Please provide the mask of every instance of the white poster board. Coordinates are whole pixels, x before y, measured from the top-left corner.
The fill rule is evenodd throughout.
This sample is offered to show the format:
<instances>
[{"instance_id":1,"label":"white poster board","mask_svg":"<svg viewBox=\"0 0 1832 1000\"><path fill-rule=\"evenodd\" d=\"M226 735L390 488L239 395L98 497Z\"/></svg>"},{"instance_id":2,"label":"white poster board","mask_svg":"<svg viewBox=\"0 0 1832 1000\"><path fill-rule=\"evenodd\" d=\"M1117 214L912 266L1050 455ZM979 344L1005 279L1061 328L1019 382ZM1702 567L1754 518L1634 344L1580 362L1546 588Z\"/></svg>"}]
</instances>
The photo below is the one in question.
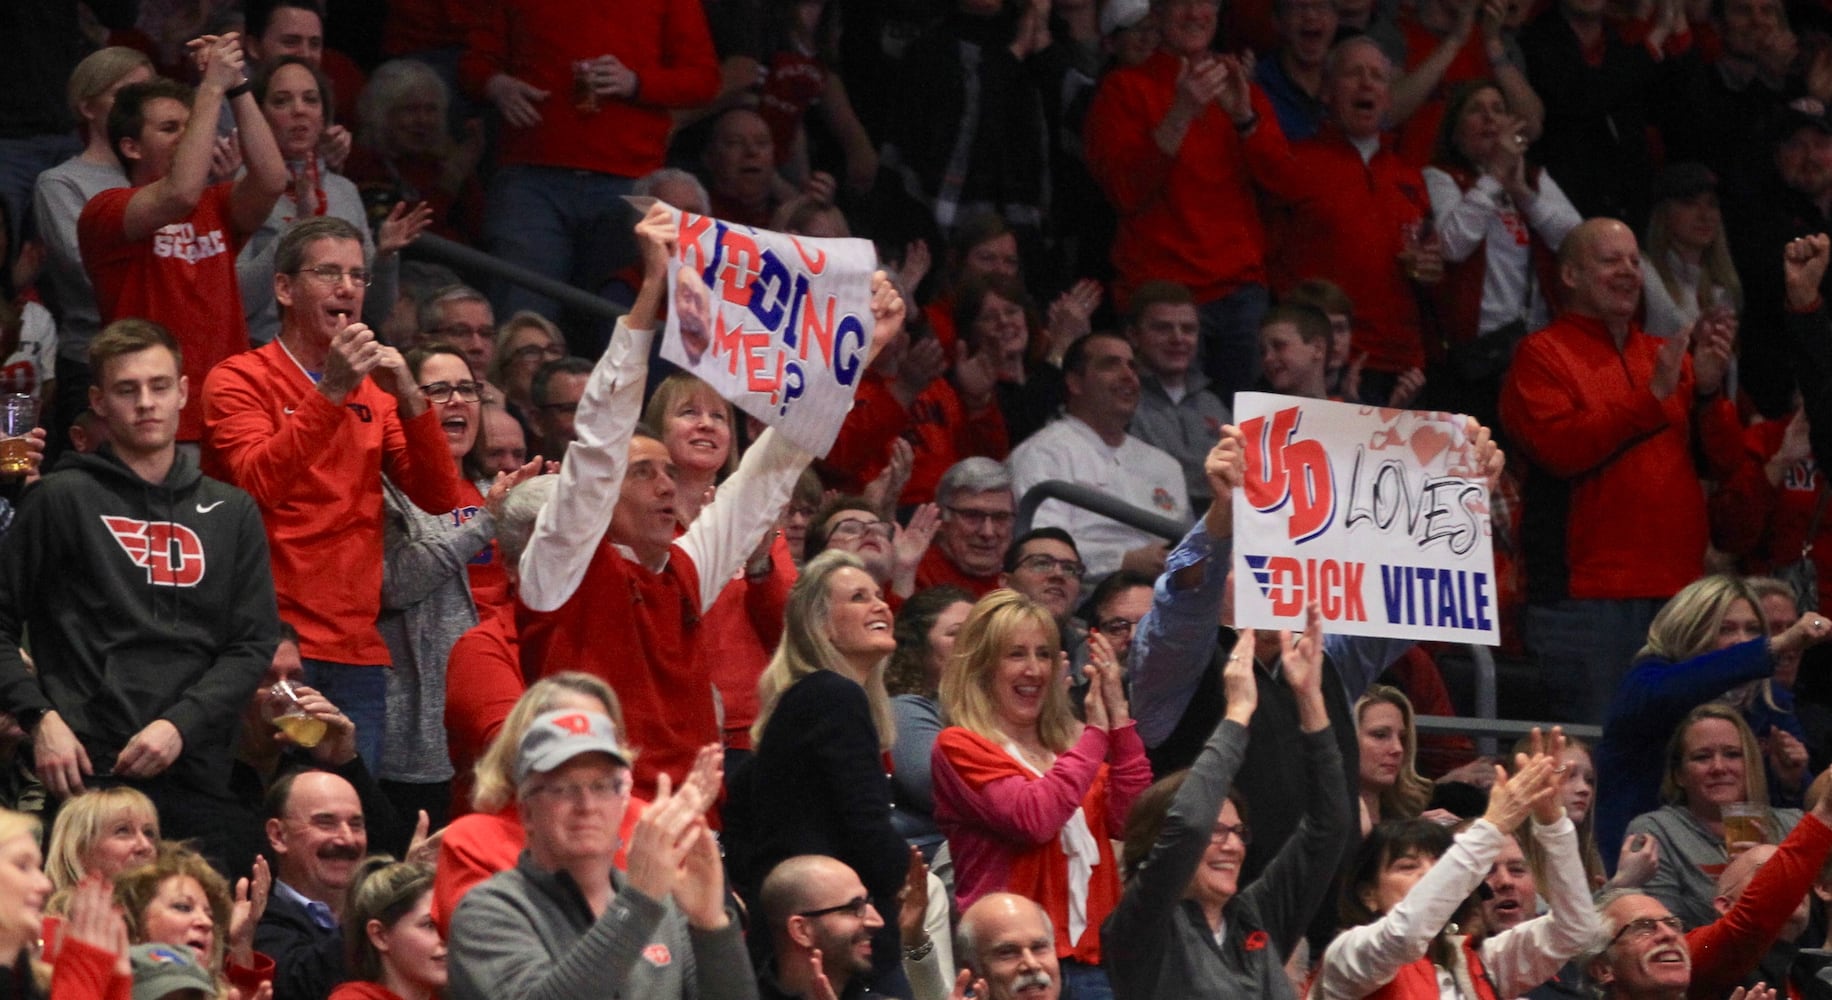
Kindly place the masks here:
<instances>
[{"instance_id":1,"label":"white poster board","mask_svg":"<svg viewBox=\"0 0 1832 1000\"><path fill-rule=\"evenodd\" d=\"M877 268L875 248L868 240L795 237L676 210L678 249L668 266L668 313L660 356L699 378L740 409L775 427L813 455L829 451L849 410L864 370L872 336L871 275Z\"/></svg>"},{"instance_id":2,"label":"white poster board","mask_svg":"<svg viewBox=\"0 0 1832 1000\"><path fill-rule=\"evenodd\" d=\"M1236 395L1234 415L1246 438L1244 486L1233 496L1235 622L1242 627L1302 629L1307 602L1318 602L1327 633L1498 644L1499 628L1487 481L1478 470L1465 416L1400 410L1258 393Z\"/></svg>"}]
</instances>

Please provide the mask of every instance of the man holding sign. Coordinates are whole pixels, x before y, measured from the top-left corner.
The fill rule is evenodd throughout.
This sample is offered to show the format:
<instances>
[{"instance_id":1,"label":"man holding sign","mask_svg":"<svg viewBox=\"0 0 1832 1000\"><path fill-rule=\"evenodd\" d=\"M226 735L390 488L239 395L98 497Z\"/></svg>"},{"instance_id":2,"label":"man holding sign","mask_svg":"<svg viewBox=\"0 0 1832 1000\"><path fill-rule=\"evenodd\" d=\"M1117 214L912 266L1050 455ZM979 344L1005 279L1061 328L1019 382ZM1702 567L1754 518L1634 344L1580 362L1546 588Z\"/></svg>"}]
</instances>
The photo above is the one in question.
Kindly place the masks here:
<instances>
[{"instance_id":1,"label":"man holding sign","mask_svg":"<svg viewBox=\"0 0 1832 1000\"><path fill-rule=\"evenodd\" d=\"M683 534L676 538L675 484L667 447L639 426L649 349L669 286L669 264L678 258L683 224L673 209L657 204L635 228L645 267L641 291L588 380L575 417L576 434L552 497L542 509L520 563L519 621L524 665L538 674L580 669L612 683L624 705L630 743L644 751L635 763L636 795L650 797L660 772L679 777L689 771L699 747L719 740L710 676L696 655L701 617L774 522L811 454L773 426L745 454L739 468ZM859 366L901 329L905 304L882 271L871 275L870 311L873 329ZM719 358L713 351L703 358L708 367Z\"/></svg>"},{"instance_id":2,"label":"man holding sign","mask_svg":"<svg viewBox=\"0 0 1832 1000\"><path fill-rule=\"evenodd\" d=\"M1550 326L1523 341L1503 385L1500 408L1503 426L1529 460L1520 540L1527 574L1526 646L1540 661L1551 717L1560 721L1599 723L1660 605L1701 574L1708 535L1706 507L1693 454L1696 434L1714 479L1726 477L1738 462L1740 434L1734 406L1722 391L1732 346L1729 333L1712 326L1689 357L1690 330L1663 341L1646 334L1633 319L1643 287L1636 236L1620 222L1595 218L1574 229L1560 249L1560 275L1567 288L1567 310Z\"/></svg>"}]
</instances>

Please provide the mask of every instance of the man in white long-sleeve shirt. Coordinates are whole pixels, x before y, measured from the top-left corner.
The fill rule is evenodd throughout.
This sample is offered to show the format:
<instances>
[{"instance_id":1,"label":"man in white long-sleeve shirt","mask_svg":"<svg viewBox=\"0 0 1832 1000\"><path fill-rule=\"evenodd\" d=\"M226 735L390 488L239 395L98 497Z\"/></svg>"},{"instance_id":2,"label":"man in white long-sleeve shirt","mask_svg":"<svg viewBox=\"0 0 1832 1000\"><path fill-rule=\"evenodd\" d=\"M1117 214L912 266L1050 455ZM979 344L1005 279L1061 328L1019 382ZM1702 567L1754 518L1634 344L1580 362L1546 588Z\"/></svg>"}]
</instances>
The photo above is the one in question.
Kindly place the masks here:
<instances>
[{"instance_id":1,"label":"man in white long-sleeve shirt","mask_svg":"<svg viewBox=\"0 0 1832 1000\"><path fill-rule=\"evenodd\" d=\"M589 377L575 416L576 439L568 451L553 496L543 508L521 559L518 617L523 668L532 675L579 669L610 682L624 704L630 744L643 750L634 767L637 796L650 797L658 773L685 774L699 746L720 740L711 679L696 653L701 617L771 526L811 455L770 429L746 451L739 468L683 535L677 537L674 470L667 449L652 432L637 429L650 346L661 311L668 256L674 252L674 222L665 210L653 211L636 227L646 269L642 290ZM873 354L901 328L905 305L882 272L873 276Z\"/></svg>"}]
</instances>

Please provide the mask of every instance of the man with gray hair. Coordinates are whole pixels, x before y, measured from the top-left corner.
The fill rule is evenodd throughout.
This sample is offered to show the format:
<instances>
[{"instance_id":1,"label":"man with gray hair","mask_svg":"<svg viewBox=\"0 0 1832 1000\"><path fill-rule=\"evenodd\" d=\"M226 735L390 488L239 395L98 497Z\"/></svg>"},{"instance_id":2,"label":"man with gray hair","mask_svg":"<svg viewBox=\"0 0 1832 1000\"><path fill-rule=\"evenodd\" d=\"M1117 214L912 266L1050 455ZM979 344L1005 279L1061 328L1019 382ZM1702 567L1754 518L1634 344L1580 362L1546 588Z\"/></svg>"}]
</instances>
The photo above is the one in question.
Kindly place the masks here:
<instances>
[{"instance_id":1,"label":"man with gray hair","mask_svg":"<svg viewBox=\"0 0 1832 1000\"><path fill-rule=\"evenodd\" d=\"M1823 795L1764 862L1733 860L1720 884L1719 919L1688 931L1661 901L1633 889L1604 892L1596 901L1602 927L1594 946L1578 959L1586 977L1607 998L1718 998L1750 980L1792 919L1832 850L1832 795ZM1777 991L1787 992L1786 983L1775 983ZM1684 864L1676 855L1671 862Z\"/></svg>"},{"instance_id":2,"label":"man with gray hair","mask_svg":"<svg viewBox=\"0 0 1832 1000\"><path fill-rule=\"evenodd\" d=\"M360 234L347 222L327 215L298 223L281 238L276 252L275 297L281 308L281 333L275 341L219 364L204 381L204 470L251 493L263 512L281 617L298 629L307 682L344 710L357 727L359 751L372 771L380 766L390 652L376 626L382 594L383 474L427 513L445 513L476 502L457 474L437 412L427 405L401 352L380 342L360 318L368 277Z\"/></svg>"},{"instance_id":3,"label":"man with gray hair","mask_svg":"<svg viewBox=\"0 0 1832 1000\"><path fill-rule=\"evenodd\" d=\"M547 712L535 718L520 742L514 766L518 806L528 841L517 865L467 892L451 920L449 995L455 1000L546 997L753 1000L757 990L736 918L727 905L722 862L704 816L722 781L717 745L701 748L689 778L673 793L665 777L635 827L628 850L627 876L612 863L633 783L630 757L609 717L574 708Z\"/></svg>"},{"instance_id":4,"label":"man with gray hair","mask_svg":"<svg viewBox=\"0 0 1832 1000\"><path fill-rule=\"evenodd\" d=\"M420 305L418 311L419 343L441 341L459 349L464 354L474 380L485 380L496 350L496 326L491 303L482 292L461 283L440 289Z\"/></svg>"},{"instance_id":5,"label":"man with gray hair","mask_svg":"<svg viewBox=\"0 0 1832 1000\"><path fill-rule=\"evenodd\" d=\"M710 199L705 187L697 177L689 171L676 167L664 167L644 176L635 183L632 195L652 197L682 210L703 215L710 214Z\"/></svg>"},{"instance_id":6,"label":"man with gray hair","mask_svg":"<svg viewBox=\"0 0 1832 1000\"><path fill-rule=\"evenodd\" d=\"M955 953L975 977L974 995L992 1000L1058 1000L1061 994L1061 977L1053 927L1046 912L1036 901L1012 893L991 893L980 898L962 914L956 933Z\"/></svg>"},{"instance_id":7,"label":"man with gray hair","mask_svg":"<svg viewBox=\"0 0 1832 1000\"><path fill-rule=\"evenodd\" d=\"M962 587L977 598L998 588L1005 553L1010 543L1015 514L1012 476L1004 464L987 457L969 457L952 465L939 480L934 495L941 514L940 525L916 572L916 590L947 584Z\"/></svg>"}]
</instances>

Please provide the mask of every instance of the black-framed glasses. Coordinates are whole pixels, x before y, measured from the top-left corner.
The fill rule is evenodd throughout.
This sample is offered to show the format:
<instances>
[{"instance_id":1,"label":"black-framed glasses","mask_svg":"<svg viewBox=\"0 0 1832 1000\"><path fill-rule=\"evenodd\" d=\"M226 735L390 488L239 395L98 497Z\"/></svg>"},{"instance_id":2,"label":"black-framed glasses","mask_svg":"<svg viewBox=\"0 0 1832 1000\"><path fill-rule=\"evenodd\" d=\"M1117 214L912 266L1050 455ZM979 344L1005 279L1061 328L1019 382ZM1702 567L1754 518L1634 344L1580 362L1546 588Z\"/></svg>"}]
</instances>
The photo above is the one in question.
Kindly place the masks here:
<instances>
[{"instance_id":1,"label":"black-framed glasses","mask_svg":"<svg viewBox=\"0 0 1832 1000\"><path fill-rule=\"evenodd\" d=\"M1669 915L1662 917L1642 917L1625 923L1610 940L1611 947L1626 936L1639 939L1649 937L1657 933L1663 927L1677 934L1684 934L1684 924L1677 916Z\"/></svg>"},{"instance_id":2,"label":"black-framed glasses","mask_svg":"<svg viewBox=\"0 0 1832 1000\"><path fill-rule=\"evenodd\" d=\"M1215 825L1211 833L1211 844L1224 844L1230 835L1238 837L1243 847L1251 844L1251 831L1247 823L1243 822L1235 825L1220 823Z\"/></svg>"},{"instance_id":3,"label":"black-framed glasses","mask_svg":"<svg viewBox=\"0 0 1832 1000\"><path fill-rule=\"evenodd\" d=\"M829 538L848 538L866 533L875 534L884 539L889 539L894 536L895 527L893 523L884 521L868 522L859 519L850 518L834 523L828 531Z\"/></svg>"},{"instance_id":4,"label":"black-framed glasses","mask_svg":"<svg viewBox=\"0 0 1832 1000\"><path fill-rule=\"evenodd\" d=\"M465 402L477 402L481 399L482 385L475 381L466 381L451 383L442 381L419 386L419 390L430 402L441 404L450 402L454 396Z\"/></svg>"},{"instance_id":5,"label":"black-framed glasses","mask_svg":"<svg viewBox=\"0 0 1832 1000\"><path fill-rule=\"evenodd\" d=\"M990 523L995 527L1004 528L1010 526L1016 517L1012 511L984 511L944 505L943 509L950 517L960 519L970 530L978 530Z\"/></svg>"},{"instance_id":6,"label":"black-framed glasses","mask_svg":"<svg viewBox=\"0 0 1832 1000\"><path fill-rule=\"evenodd\" d=\"M336 286L346 278L358 286L369 287L373 280L373 273L363 268L354 268L347 271L335 265L329 264L322 264L312 267L300 269L292 273L299 276L310 275L325 286Z\"/></svg>"},{"instance_id":7,"label":"black-framed glasses","mask_svg":"<svg viewBox=\"0 0 1832 1000\"><path fill-rule=\"evenodd\" d=\"M1081 579L1085 574L1086 566L1078 560L1056 557L1041 553L1034 553L1019 560L1018 567L1036 572L1045 573L1059 572L1074 579Z\"/></svg>"},{"instance_id":8,"label":"black-framed glasses","mask_svg":"<svg viewBox=\"0 0 1832 1000\"><path fill-rule=\"evenodd\" d=\"M844 903L828 907L800 912L796 915L805 918L812 919L830 915L844 913L857 918L863 918L871 904L869 897L861 895L853 898Z\"/></svg>"},{"instance_id":9,"label":"black-framed glasses","mask_svg":"<svg viewBox=\"0 0 1832 1000\"><path fill-rule=\"evenodd\" d=\"M1130 635L1139 621L1116 616L1101 621L1096 624L1096 629L1109 639L1120 639Z\"/></svg>"}]
</instances>

